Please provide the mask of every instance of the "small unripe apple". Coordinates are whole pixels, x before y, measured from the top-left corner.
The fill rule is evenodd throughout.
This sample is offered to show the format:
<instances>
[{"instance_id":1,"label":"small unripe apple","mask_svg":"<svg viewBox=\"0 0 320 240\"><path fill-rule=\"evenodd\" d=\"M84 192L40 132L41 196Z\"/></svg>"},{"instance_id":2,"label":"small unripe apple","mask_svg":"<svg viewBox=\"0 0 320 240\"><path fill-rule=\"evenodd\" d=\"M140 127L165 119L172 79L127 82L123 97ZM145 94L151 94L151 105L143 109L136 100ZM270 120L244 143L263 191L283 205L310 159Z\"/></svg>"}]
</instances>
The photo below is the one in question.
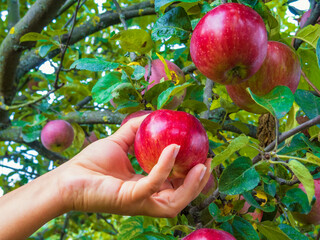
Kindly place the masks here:
<instances>
[{"instance_id":1,"label":"small unripe apple","mask_svg":"<svg viewBox=\"0 0 320 240\"><path fill-rule=\"evenodd\" d=\"M139 117L144 115L149 114L153 111L150 110L142 110L135 112L128 115L124 118L121 124L121 126L125 124L128 121L133 118Z\"/></svg>"},{"instance_id":2,"label":"small unripe apple","mask_svg":"<svg viewBox=\"0 0 320 240\"><path fill-rule=\"evenodd\" d=\"M147 116L141 124L136 134L134 145L135 153L138 162L143 170L149 173L158 160L164 148L171 144L175 144L180 145L180 149L175 161L175 164L169 177L172 179L175 178L184 178L187 174L189 170L197 164L206 162L209 147L208 138L205 130L199 120L192 115L184 112L161 109L153 112Z\"/></svg>"},{"instance_id":3,"label":"small unripe apple","mask_svg":"<svg viewBox=\"0 0 320 240\"><path fill-rule=\"evenodd\" d=\"M162 78L167 81L168 77L165 71L165 67L163 63L160 59L156 59L151 62L151 74L148 82L151 84L147 87L147 90L151 89L154 85L159 83ZM166 63L170 72L171 72L171 77L174 82L183 83L185 82L185 78L184 74L180 68L175 64L167 60L165 60ZM171 101L167 104L165 106L166 109L176 109L182 102L183 101L186 94L186 89L185 89L175 95ZM145 73L144 77L147 82L148 79L149 69L149 65L145 65ZM144 91L141 93L144 94Z\"/></svg>"},{"instance_id":4,"label":"small unripe apple","mask_svg":"<svg viewBox=\"0 0 320 240\"><path fill-rule=\"evenodd\" d=\"M320 179L316 179L318 180L314 180L315 188L315 196L316 200L314 204L311 209L311 210L308 214L294 213L293 214L294 218L300 222L306 224L310 224L319 225L320 223ZM299 188L303 190L305 193L305 189L304 187L300 182L299 187Z\"/></svg>"},{"instance_id":5,"label":"small unripe apple","mask_svg":"<svg viewBox=\"0 0 320 240\"><path fill-rule=\"evenodd\" d=\"M249 87L252 92L256 95L261 96L265 95L277 86L286 86L291 89L293 94L296 90L300 80L301 72L301 68L299 59L296 53L288 46L282 43L273 41L268 41L268 50L266 58L258 72L246 81L236 85L230 85L226 86L227 91L233 102L241 108L249 112L256 113L265 113L268 111L254 102L247 90L245 89Z\"/></svg>"},{"instance_id":6,"label":"small unripe apple","mask_svg":"<svg viewBox=\"0 0 320 240\"><path fill-rule=\"evenodd\" d=\"M73 128L70 123L64 120L52 120L54 121L49 121L43 128L41 132L41 141L44 147L51 151L56 152L61 152L68 148L72 144L74 137L74 132Z\"/></svg>"},{"instance_id":7,"label":"small unripe apple","mask_svg":"<svg viewBox=\"0 0 320 240\"><path fill-rule=\"evenodd\" d=\"M88 146L89 144L98 140L97 136L96 136L95 132L92 131L89 136L86 136L83 143L82 148L84 148Z\"/></svg>"},{"instance_id":8,"label":"small unripe apple","mask_svg":"<svg viewBox=\"0 0 320 240\"><path fill-rule=\"evenodd\" d=\"M202 228L195 231L183 238L181 239L184 240L236 240L236 238L234 237L229 233L225 231L221 230L205 228Z\"/></svg>"},{"instance_id":9,"label":"small unripe apple","mask_svg":"<svg viewBox=\"0 0 320 240\"><path fill-rule=\"evenodd\" d=\"M190 55L195 65L203 75L214 81L225 85L241 83L256 73L261 66L267 54L267 32L263 20L258 13L251 8L242 4L234 3L226 3L214 8L205 15L199 22L193 31L190 43Z\"/></svg>"}]
</instances>

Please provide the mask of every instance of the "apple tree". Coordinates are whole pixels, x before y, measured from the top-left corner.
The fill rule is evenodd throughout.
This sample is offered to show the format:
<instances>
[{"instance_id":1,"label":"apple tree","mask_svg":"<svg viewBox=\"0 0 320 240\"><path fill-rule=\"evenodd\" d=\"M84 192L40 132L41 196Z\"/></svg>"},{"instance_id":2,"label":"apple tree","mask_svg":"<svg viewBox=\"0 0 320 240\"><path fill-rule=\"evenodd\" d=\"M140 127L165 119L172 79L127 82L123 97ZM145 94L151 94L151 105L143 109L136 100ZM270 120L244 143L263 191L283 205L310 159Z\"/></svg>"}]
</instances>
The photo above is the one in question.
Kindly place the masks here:
<instances>
[{"instance_id":1,"label":"apple tree","mask_svg":"<svg viewBox=\"0 0 320 240\"><path fill-rule=\"evenodd\" d=\"M212 175L204 191L176 217L167 219L138 216L131 217L100 213L70 212L49 222L29 238L36 239L179 239L200 228L223 230L238 239L320 239L320 233L320 153L320 26L318 22L320 15L320 2L311 0L308 15L293 6L294 0L220 0L157 0L153 1L123 0L23 0L1 0L0 13L0 186L4 194L27 183L67 161L93 141L108 136L117 130L126 115L139 111L153 111L167 108L190 113L200 120L209 138L209 155L212 159ZM210 12L232 2L251 10L251 16L244 22L245 14L232 15L237 24L229 22L231 15L222 15L198 31L197 27ZM57 139L51 133L40 133L47 123L59 119L73 130L74 137L68 143L60 142L53 148L46 143ZM253 60L252 52L259 58L259 64L249 70L244 63L230 67L237 58ZM130 150L129 155L136 172L144 174L134 155ZM211 29L216 33L213 38L201 36ZM56 125L55 135L66 130ZM222 74L218 71L226 67L231 71ZM250 20L258 18L260 26ZM279 49L276 54L270 49ZM249 101L239 103L239 99Z\"/></svg>"}]
</instances>

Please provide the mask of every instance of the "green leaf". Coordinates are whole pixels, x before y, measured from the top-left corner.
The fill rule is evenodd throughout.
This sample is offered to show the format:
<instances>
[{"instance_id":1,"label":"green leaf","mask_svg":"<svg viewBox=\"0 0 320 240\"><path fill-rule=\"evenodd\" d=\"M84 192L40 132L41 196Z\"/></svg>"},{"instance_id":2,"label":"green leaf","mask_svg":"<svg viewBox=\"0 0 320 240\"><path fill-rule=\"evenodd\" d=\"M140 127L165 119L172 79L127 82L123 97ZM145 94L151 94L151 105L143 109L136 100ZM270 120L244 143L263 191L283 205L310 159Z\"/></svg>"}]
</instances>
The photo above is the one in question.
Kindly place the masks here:
<instances>
[{"instance_id":1,"label":"green leaf","mask_svg":"<svg viewBox=\"0 0 320 240\"><path fill-rule=\"evenodd\" d=\"M142 29L127 29L129 30L125 30L121 31L113 36L112 36L111 40L119 40L120 45L122 49L128 52L138 52L142 54L148 53L152 48L153 46L153 42L149 33Z\"/></svg>"},{"instance_id":2,"label":"green leaf","mask_svg":"<svg viewBox=\"0 0 320 240\"><path fill-rule=\"evenodd\" d=\"M232 220L232 224L230 224L227 222L223 223L220 227L224 230L228 232L234 236L237 240L258 240L260 239L258 234L253 227L251 223L242 218L238 216L235 216L233 222Z\"/></svg>"},{"instance_id":3,"label":"green leaf","mask_svg":"<svg viewBox=\"0 0 320 240\"><path fill-rule=\"evenodd\" d=\"M252 7L253 7L257 4L258 0L238 0L239 3Z\"/></svg>"},{"instance_id":4,"label":"green leaf","mask_svg":"<svg viewBox=\"0 0 320 240\"><path fill-rule=\"evenodd\" d=\"M42 125L37 125L33 126L30 127L28 126L23 127L22 132L22 137L24 141L28 143L28 142L32 142L38 139L40 135L42 127L40 126Z\"/></svg>"},{"instance_id":5,"label":"green leaf","mask_svg":"<svg viewBox=\"0 0 320 240\"><path fill-rule=\"evenodd\" d=\"M86 70L91 71L95 71L93 72L100 71L108 71L112 69L118 68L120 65L120 64L97 59L91 58L81 58L83 59L76 60L70 67L70 69Z\"/></svg>"},{"instance_id":6,"label":"green leaf","mask_svg":"<svg viewBox=\"0 0 320 240\"><path fill-rule=\"evenodd\" d=\"M247 191L249 192L246 192L242 193L243 196L248 203L254 207L262 210L265 212L273 212L275 209L275 205L271 205L268 201L265 206L260 206L260 205L254 198L251 193L251 192Z\"/></svg>"},{"instance_id":7,"label":"green leaf","mask_svg":"<svg viewBox=\"0 0 320 240\"><path fill-rule=\"evenodd\" d=\"M133 74L132 72L131 78L134 80L138 80L142 78L143 76L144 78L145 72L145 68L139 65L132 65L134 66L129 66L134 69Z\"/></svg>"},{"instance_id":8,"label":"green leaf","mask_svg":"<svg viewBox=\"0 0 320 240\"><path fill-rule=\"evenodd\" d=\"M173 83L170 81L164 81L157 84L156 84L151 88L144 94L144 98L149 102L152 102L153 106L154 104L155 106L159 95L166 90L171 86L173 86ZM155 104L154 103L155 101Z\"/></svg>"},{"instance_id":9,"label":"green leaf","mask_svg":"<svg viewBox=\"0 0 320 240\"><path fill-rule=\"evenodd\" d=\"M318 63L319 69L320 67L320 37L317 42L316 48L316 52Z\"/></svg>"},{"instance_id":10,"label":"green leaf","mask_svg":"<svg viewBox=\"0 0 320 240\"><path fill-rule=\"evenodd\" d=\"M316 53L311 49L299 48L297 52L301 60L301 65L302 69L310 81L319 89L320 89L320 80L319 82L320 76L320 70ZM300 89L309 90L313 90L310 86L308 82L305 80L303 75L298 87Z\"/></svg>"},{"instance_id":11,"label":"green leaf","mask_svg":"<svg viewBox=\"0 0 320 240\"><path fill-rule=\"evenodd\" d=\"M298 89L295 94L294 96L297 103L301 108L302 110L310 120L320 115L320 98L316 96L309 91L303 90ZM320 124L316 125L320 127Z\"/></svg>"},{"instance_id":12,"label":"green leaf","mask_svg":"<svg viewBox=\"0 0 320 240\"><path fill-rule=\"evenodd\" d=\"M221 125L218 123L207 119L201 118L200 117L200 121L206 130L207 131L208 131L215 135L217 130L220 129L221 129Z\"/></svg>"},{"instance_id":13,"label":"green leaf","mask_svg":"<svg viewBox=\"0 0 320 240\"><path fill-rule=\"evenodd\" d=\"M200 113L207 110L207 106L202 102L195 100L187 100L183 102L180 106L181 107L186 108L194 112L199 114Z\"/></svg>"},{"instance_id":14,"label":"green leaf","mask_svg":"<svg viewBox=\"0 0 320 240\"><path fill-rule=\"evenodd\" d=\"M120 239L118 240L129 240L133 239L140 234L144 232L143 225L143 217L132 217L122 222L122 223L120 226L118 238Z\"/></svg>"},{"instance_id":15,"label":"green leaf","mask_svg":"<svg viewBox=\"0 0 320 240\"><path fill-rule=\"evenodd\" d=\"M24 35L20 38L20 42L32 41L36 41L41 40L51 41L50 37L47 36L36 32L30 32Z\"/></svg>"},{"instance_id":16,"label":"green leaf","mask_svg":"<svg viewBox=\"0 0 320 240\"><path fill-rule=\"evenodd\" d=\"M214 203L212 203L210 204L208 209L210 214L214 219L216 222L220 222L219 223L228 221L234 217L234 215L225 216L221 215L221 211L218 206Z\"/></svg>"},{"instance_id":17,"label":"green leaf","mask_svg":"<svg viewBox=\"0 0 320 240\"><path fill-rule=\"evenodd\" d=\"M280 224L278 227L292 240L308 240L309 238L304 235L296 229L290 226L291 225L284 224Z\"/></svg>"},{"instance_id":18,"label":"green leaf","mask_svg":"<svg viewBox=\"0 0 320 240\"><path fill-rule=\"evenodd\" d=\"M219 192L229 195L233 195L240 194L247 191L254 189L258 185L260 181L260 176L256 171L252 164L252 159L245 157L240 157L233 162L223 171L219 180Z\"/></svg>"},{"instance_id":19,"label":"green leaf","mask_svg":"<svg viewBox=\"0 0 320 240\"><path fill-rule=\"evenodd\" d=\"M294 188L287 191L285 196L281 199L281 201L289 210L293 212L297 212L305 214L307 214L310 212L311 208L310 204L309 203L307 195L299 188Z\"/></svg>"},{"instance_id":20,"label":"green leaf","mask_svg":"<svg viewBox=\"0 0 320 240\"><path fill-rule=\"evenodd\" d=\"M260 223L259 224L258 222L257 227L260 233L264 235L268 240L277 240L281 239L282 240L292 240L282 231L281 231L277 224L277 223L269 221L265 221Z\"/></svg>"},{"instance_id":21,"label":"green leaf","mask_svg":"<svg viewBox=\"0 0 320 240\"><path fill-rule=\"evenodd\" d=\"M267 110L274 116L279 119L285 116L290 110L293 104L294 100L294 96L291 90L286 86L277 86L271 91L267 94L263 96L258 96L253 93L249 88L247 89L253 100L258 104L263 107Z\"/></svg>"},{"instance_id":22,"label":"green leaf","mask_svg":"<svg viewBox=\"0 0 320 240\"><path fill-rule=\"evenodd\" d=\"M105 103L109 101L113 98L112 93L112 92L118 85L122 84L121 79L121 73L117 72L110 72L100 79L98 81L94 86L92 89L92 96L94 100L98 103Z\"/></svg>"},{"instance_id":23,"label":"green leaf","mask_svg":"<svg viewBox=\"0 0 320 240\"><path fill-rule=\"evenodd\" d=\"M248 126L242 122L240 121L235 121L233 122L225 125L230 125L235 127L241 131L243 133L247 135L249 134L250 130Z\"/></svg>"},{"instance_id":24,"label":"green leaf","mask_svg":"<svg viewBox=\"0 0 320 240\"><path fill-rule=\"evenodd\" d=\"M240 135L240 136L231 141L227 148L225 150L218 154L213 158L211 169L212 167L212 169L222 163L228 158L235 152L239 150L245 146L249 143L249 141L248 137L244 135Z\"/></svg>"},{"instance_id":25,"label":"green leaf","mask_svg":"<svg viewBox=\"0 0 320 240\"><path fill-rule=\"evenodd\" d=\"M187 14L183 8L181 7L176 7L167 12L161 17L157 20L153 28L152 33L152 38L154 41L164 39L171 38L169 37L175 36L181 39L181 40L185 40L188 39L192 29L191 24L191 23Z\"/></svg>"},{"instance_id":26,"label":"green leaf","mask_svg":"<svg viewBox=\"0 0 320 240\"><path fill-rule=\"evenodd\" d=\"M318 24L314 24L316 25L309 25L300 30L295 37L296 38L300 39L306 42L316 49L317 48L317 44L320 34L320 25Z\"/></svg>"},{"instance_id":27,"label":"green leaf","mask_svg":"<svg viewBox=\"0 0 320 240\"><path fill-rule=\"evenodd\" d=\"M44 45L40 46L39 51L39 56L41 57L45 57L49 52L53 46L56 46L52 44L48 44L50 45Z\"/></svg>"},{"instance_id":28,"label":"green leaf","mask_svg":"<svg viewBox=\"0 0 320 240\"><path fill-rule=\"evenodd\" d=\"M174 86L169 88L163 92L158 96L157 109L160 109L164 107L167 102L168 102L171 97L178 93L182 91L186 88L192 85L192 83L183 83L185 84Z\"/></svg>"},{"instance_id":29,"label":"green leaf","mask_svg":"<svg viewBox=\"0 0 320 240\"><path fill-rule=\"evenodd\" d=\"M307 195L308 197L309 203L311 203L312 199L315 194L315 189L313 177L309 171L303 164L296 160L290 160L290 161L288 164L289 167L296 176L300 181L304 187Z\"/></svg>"},{"instance_id":30,"label":"green leaf","mask_svg":"<svg viewBox=\"0 0 320 240\"><path fill-rule=\"evenodd\" d=\"M155 0L155 8L156 12L159 12L160 11L164 13L165 9L170 5L175 2L177 1L175 0ZM178 2L190 3L199 2L199 0L181 0Z\"/></svg>"}]
</instances>

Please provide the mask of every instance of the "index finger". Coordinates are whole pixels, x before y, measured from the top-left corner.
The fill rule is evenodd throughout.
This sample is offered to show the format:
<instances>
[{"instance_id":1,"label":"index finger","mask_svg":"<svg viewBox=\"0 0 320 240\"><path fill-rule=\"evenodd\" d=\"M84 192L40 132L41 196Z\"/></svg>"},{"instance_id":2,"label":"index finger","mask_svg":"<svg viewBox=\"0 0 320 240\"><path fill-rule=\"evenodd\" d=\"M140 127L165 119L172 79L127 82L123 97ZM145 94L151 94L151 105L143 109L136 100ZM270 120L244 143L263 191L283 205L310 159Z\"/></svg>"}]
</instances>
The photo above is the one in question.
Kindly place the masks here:
<instances>
[{"instance_id":1,"label":"index finger","mask_svg":"<svg viewBox=\"0 0 320 240\"><path fill-rule=\"evenodd\" d=\"M134 142L135 137L136 133L142 122L149 114L144 115L139 117L133 118L128 121L122 126L112 135L107 139L115 142L122 147L122 149L126 152L128 152L129 148Z\"/></svg>"}]
</instances>

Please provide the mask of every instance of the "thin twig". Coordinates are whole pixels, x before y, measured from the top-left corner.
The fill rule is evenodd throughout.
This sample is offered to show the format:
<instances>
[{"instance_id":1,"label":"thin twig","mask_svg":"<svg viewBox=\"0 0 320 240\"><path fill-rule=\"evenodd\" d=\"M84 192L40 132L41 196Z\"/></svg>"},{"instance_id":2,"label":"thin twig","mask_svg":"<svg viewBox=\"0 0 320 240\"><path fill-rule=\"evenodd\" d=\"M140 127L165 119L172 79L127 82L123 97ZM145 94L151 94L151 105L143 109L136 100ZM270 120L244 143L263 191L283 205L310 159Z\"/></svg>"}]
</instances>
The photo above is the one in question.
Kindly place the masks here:
<instances>
[{"instance_id":1,"label":"thin twig","mask_svg":"<svg viewBox=\"0 0 320 240\"><path fill-rule=\"evenodd\" d=\"M46 98L52 93L56 91L62 87L64 85L60 85L56 88L49 91L49 92L42 96L38 98L28 102L22 104L9 106L0 101L0 109L3 110L7 111L16 109L28 106L36 103Z\"/></svg>"},{"instance_id":2,"label":"thin twig","mask_svg":"<svg viewBox=\"0 0 320 240\"><path fill-rule=\"evenodd\" d=\"M67 231L66 231L69 224L69 220L70 218L71 212L68 212L66 215L64 222L63 228L62 228L60 236L60 240L64 240L66 236Z\"/></svg>"},{"instance_id":3,"label":"thin twig","mask_svg":"<svg viewBox=\"0 0 320 240\"><path fill-rule=\"evenodd\" d=\"M274 151L277 151L278 146L279 142L279 119L276 117L274 117L275 121L275 144Z\"/></svg>"},{"instance_id":4,"label":"thin twig","mask_svg":"<svg viewBox=\"0 0 320 240\"><path fill-rule=\"evenodd\" d=\"M109 231L107 232L111 235L117 235L118 233L118 232L115 228L112 223L111 223L106 219L105 219L103 215L99 213L96 214L97 218L97 219L101 219L103 220L112 228L113 232Z\"/></svg>"},{"instance_id":5,"label":"thin twig","mask_svg":"<svg viewBox=\"0 0 320 240\"><path fill-rule=\"evenodd\" d=\"M301 71L301 73L304 78L307 82L315 91L319 96L320 94L319 88L318 90L317 87L309 80L304 71Z\"/></svg>"},{"instance_id":6,"label":"thin twig","mask_svg":"<svg viewBox=\"0 0 320 240\"><path fill-rule=\"evenodd\" d=\"M77 19L76 17L79 9L80 8L80 4L81 0L78 0L78 2L75 11L74 15L75 15L74 19L73 20L73 24L69 34L65 45L64 45L62 50L60 64L58 70L56 74L56 78L54 84L54 88L56 89L61 87L65 84L63 83L59 85L59 83L58 85L60 71L62 70L63 66L63 62L65 55L67 49L70 42Z\"/></svg>"},{"instance_id":7,"label":"thin twig","mask_svg":"<svg viewBox=\"0 0 320 240\"><path fill-rule=\"evenodd\" d=\"M120 6L118 2L116 1L118 0L113 0L113 2L116 7L117 11L119 15L119 18L121 22L122 23L125 30L129 29L128 28L125 18L124 14L123 14Z\"/></svg>"}]
</instances>

